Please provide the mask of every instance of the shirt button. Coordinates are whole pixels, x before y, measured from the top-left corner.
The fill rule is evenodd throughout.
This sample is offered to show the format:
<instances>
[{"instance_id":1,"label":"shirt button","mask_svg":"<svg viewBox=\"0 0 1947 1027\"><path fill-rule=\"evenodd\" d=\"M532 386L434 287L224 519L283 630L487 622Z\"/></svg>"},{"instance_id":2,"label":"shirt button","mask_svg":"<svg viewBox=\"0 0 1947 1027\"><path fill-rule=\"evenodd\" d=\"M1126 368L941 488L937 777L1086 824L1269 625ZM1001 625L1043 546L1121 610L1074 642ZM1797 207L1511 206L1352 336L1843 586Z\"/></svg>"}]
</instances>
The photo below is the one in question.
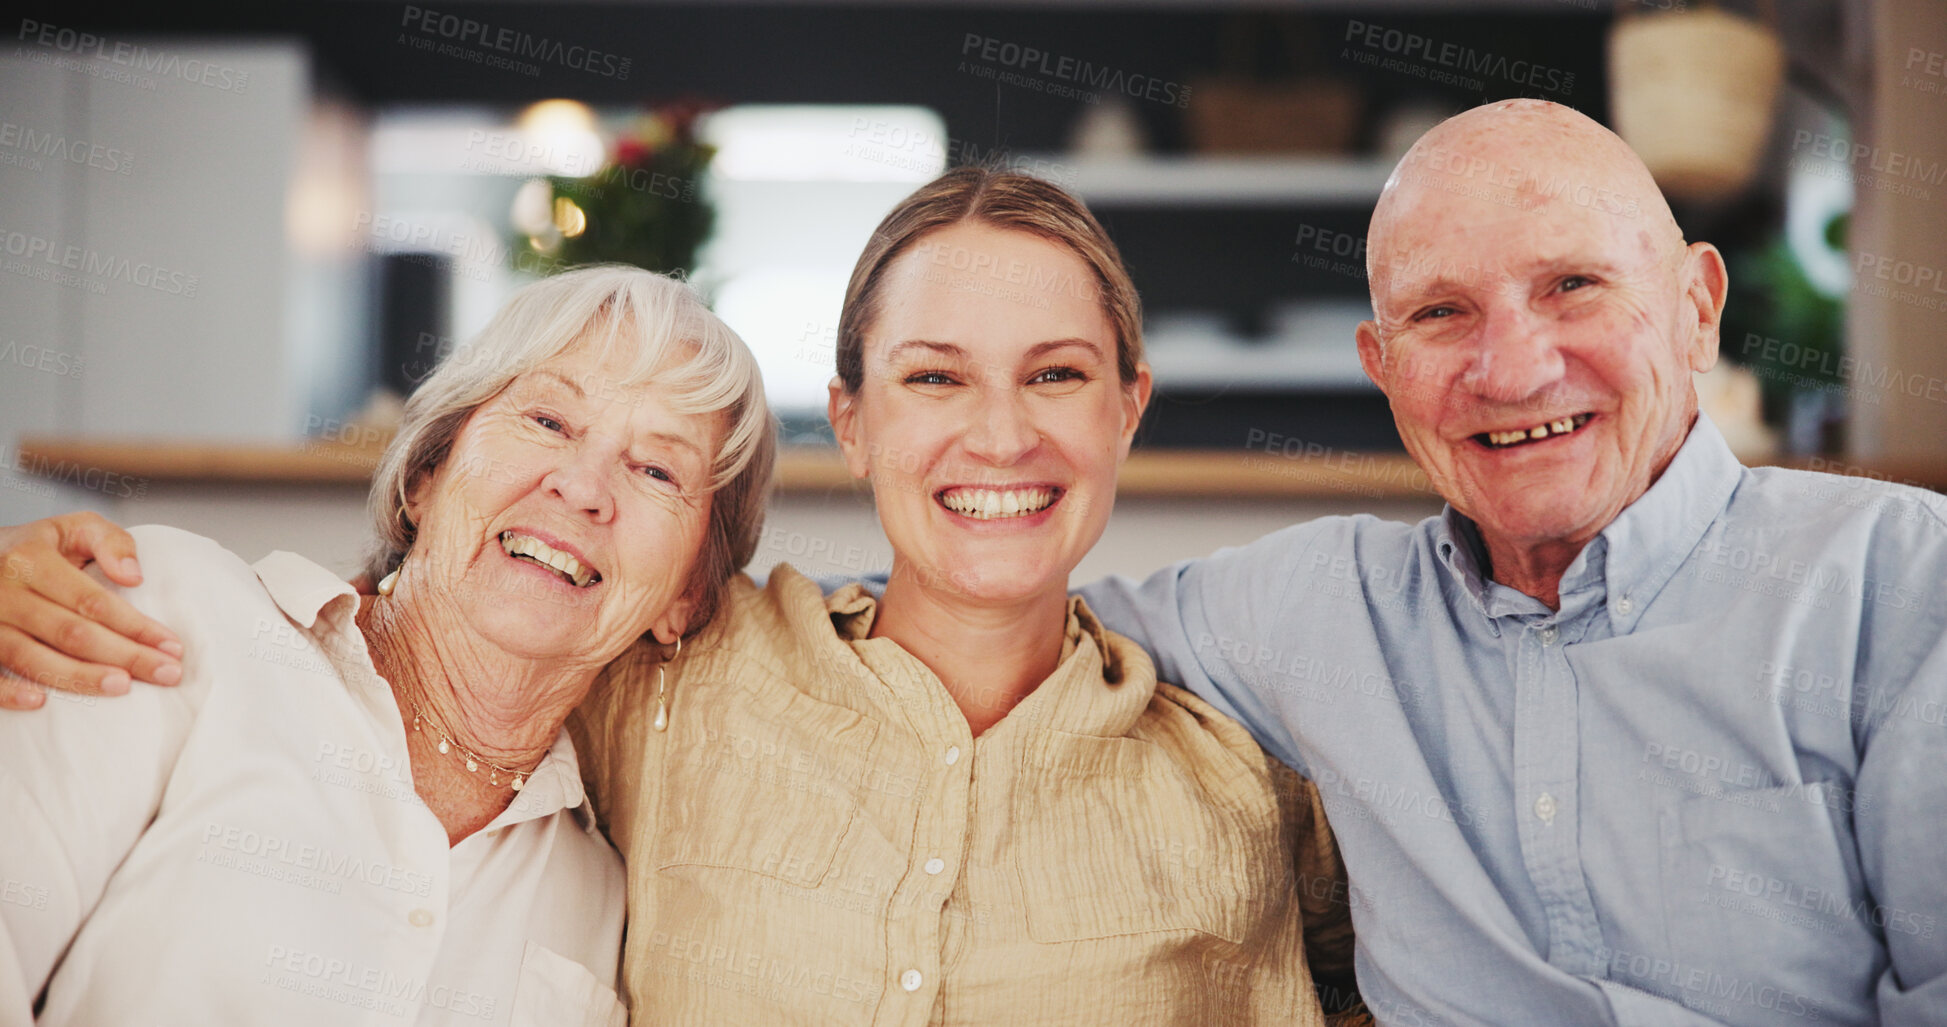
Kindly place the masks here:
<instances>
[{"instance_id":1,"label":"shirt button","mask_svg":"<svg viewBox=\"0 0 1947 1027\"><path fill-rule=\"evenodd\" d=\"M915 969L910 969L901 974L900 981L901 987L908 992L916 991L921 987L923 980L920 972Z\"/></svg>"},{"instance_id":2,"label":"shirt button","mask_svg":"<svg viewBox=\"0 0 1947 1027\"><path fill-rule=\"evenodd\" d=\"M945 862L938 857L927 860L924 866L925 872L930 875L939 875L945 868Z\"/></svg>"},{"instance_id":3,"label":"shirt button","mask_svg":"<svg viewBox=\"0 0 1947 1027\"><path fill-rule=\"evenodd\" d=\"M411 911L407 918L410 924L416 927L428 927L434 922L434 916L430 911L422 908Z\"/></svg>"},{"instance_id":4,"label":"shirt button","mask_svg":"<svg viewBox=\"0 0 1947 1027\"><path fill-rule=\"evenodd\" d=\"M944 757L944 763L950 766L956 764L961 754L961 749L957 746L950 746L945 750Z\"/></svg>"},{"instance_id":5,"label":"shirt button","mask_svg":"<svg viewBox=\"0 0 1947 1027\"><path fill-rule=\"evenodd\" d=\"M1558 633L1557 628L1551 625L1542 629L1539 634L1541 642L1544 647L1552 646L1557 641Z\"/></svg>"},{"instance_id":6,"label":"shirt button","mask_svg":"<svg viewBox=\"0 0 1947 1027\"><path fill-rule=\"evenodd\" d=\"M1537 799L1534 805L1535 815L1545 823L1552 824L1552 820L1556 812L1556 801L1550 793L1544 791Z\"/></svg>"},{"instance_id":7,"label":"shirt button","mask_svg":"<svg viewBox=\"0 0 1947 1027\"><path fill-rule=\"evenodd\" d=\"M1617 600L1615 606L1617 612L1624 615L1628 615L1633 609L1633 602L1626 596Z\"/></svg>"}]
</instances>

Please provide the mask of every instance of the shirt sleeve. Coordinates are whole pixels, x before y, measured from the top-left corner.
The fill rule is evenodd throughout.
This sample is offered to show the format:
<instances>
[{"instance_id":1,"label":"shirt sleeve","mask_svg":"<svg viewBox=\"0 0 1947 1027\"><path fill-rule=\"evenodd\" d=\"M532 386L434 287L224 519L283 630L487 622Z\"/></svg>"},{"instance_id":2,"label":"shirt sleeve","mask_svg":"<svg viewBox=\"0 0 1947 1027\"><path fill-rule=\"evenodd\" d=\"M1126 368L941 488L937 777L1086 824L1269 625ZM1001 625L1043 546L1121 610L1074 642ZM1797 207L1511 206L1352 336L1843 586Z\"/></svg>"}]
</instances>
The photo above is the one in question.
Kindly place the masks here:
<instances>
[{"instance_id":1,"label":"shirt sleeve","mask_svg":"<svg viewBox=\"0 0 1947 1027\"><path fill-rule=\"evenodd\" d=\"M1248 672L1259 654L1273 651L1285 594L1318 530L1315 522L1277 531L1246 546L1224 549L1211 556L1177 563L1139 582L1119 575L1093 583L1079 591L1105 626L1136 641L1153 656L1159 679L1180 684L1245 726L1265 750L1302 774L1308 773L1292 736L1280 715L1277 698L1264 677Z\"/></svg>"},{"instance_id":2,"label":"shirt sleeve","mask_svg":"<svg viewBox=\"0 0 1947 1027\"><path fill-rule=\"evenodd\" d=\"M113 699L51 692L43 710L0 713L0 846L0 956L11 964L0 968L0 1023L31 1023L31 1009L64 951L99 901L111 877L153 819L174 766L188 736L202 687L197 681L198 633L171 615L169 562L138 536L147 573L145 584L129 590L109 584L135 607L170 624L183 639L186 651L184 684L173 689L135 683L129 695Z\"/></svg>"},{"instance_id":3,"label":"shirt sleeve","mask_svg":"<svg viewBox=\"0 0 1947 1027\"><path fill-rule=\"evenodd\" d=\"M1860 763L1851 804L1862 869L1873 901L1872 922L1883 931L1890 960L1876 987L1883 1025L1947 1024L1947 871L1943 871L1942 853L1947 850L1947 684L1947 527L1935 521L1928 541L1902 550L1898 566L1888 563L1863 584L1869 612L1861 648L1869 655L1854 696Z\"/></svg>"},{"instance_id":4,"label":"shirt sleeve","mask_svg":"<svg viewBox=\"0 0 1947 1027\"><path fill-rule=\"evenodd\" d=\"M1294 873L1302 916L1306 959L1322 1003L1328 1011L1343 1011L1355 1005L1358 999L1354 975L1354 931L1351 913L1351 895L1347 873L1315 785L1288 767L1274 767L1274 782L1295 862Z\"/></svg>"}]
</instances>

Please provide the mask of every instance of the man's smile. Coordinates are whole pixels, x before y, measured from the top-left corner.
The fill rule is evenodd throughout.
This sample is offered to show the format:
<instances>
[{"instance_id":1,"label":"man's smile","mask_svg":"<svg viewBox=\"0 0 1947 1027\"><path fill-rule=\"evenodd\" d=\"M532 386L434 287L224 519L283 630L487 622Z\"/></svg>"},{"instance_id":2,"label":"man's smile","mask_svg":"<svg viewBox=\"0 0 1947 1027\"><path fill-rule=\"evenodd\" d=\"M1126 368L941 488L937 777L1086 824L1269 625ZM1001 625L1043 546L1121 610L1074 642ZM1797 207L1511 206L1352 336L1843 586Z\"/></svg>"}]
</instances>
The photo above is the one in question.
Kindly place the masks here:
<instances>
[{"instance_id":1,"label":"man's smile","mask_svg":"<svg viewBox=\"0 0 1947 1027\"><path fill-rule=\"evenodd\" d=\"M1567 435L1579 430L1593 418L1593 412L1585 412L1541 423L1532 426L1482 432L1470 437L1489 449L1502 449L1525 445L1553 437Z\"/></svg>"}]
</instances>

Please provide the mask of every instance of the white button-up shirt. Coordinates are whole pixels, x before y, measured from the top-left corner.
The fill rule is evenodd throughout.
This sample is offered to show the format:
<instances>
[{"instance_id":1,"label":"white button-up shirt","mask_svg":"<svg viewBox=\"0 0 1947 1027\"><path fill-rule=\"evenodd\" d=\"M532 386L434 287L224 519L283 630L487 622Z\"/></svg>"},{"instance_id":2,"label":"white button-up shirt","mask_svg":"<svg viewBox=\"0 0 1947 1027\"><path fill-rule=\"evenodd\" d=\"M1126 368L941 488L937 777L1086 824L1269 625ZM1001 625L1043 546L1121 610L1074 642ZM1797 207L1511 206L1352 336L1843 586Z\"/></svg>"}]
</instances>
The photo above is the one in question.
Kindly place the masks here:
<instances>
[{"instance_id":1,"label":"white button-up shirt","mask_svg":"<svg viewBox=\"0 0 1947 1027\"><path fill-rule=\"evenodd\" d=\"M390 689L373 669L354 619L358 597L329 571L292 553L274 553L252 567L207 539L170 528L134 528L146 581L122 594L139 609L176 629L185 645L184 682L169 690L138 684L127 697L107 701L57 695L37 714L0 712L0 1025L28 1024L38 998L42 1024L623 1024L626 1016L614 993L625 897L622 864L591 822L572 745L564 732L504 813L456 846L414 792L404 727Z\"/></svg>"}]
</instances>

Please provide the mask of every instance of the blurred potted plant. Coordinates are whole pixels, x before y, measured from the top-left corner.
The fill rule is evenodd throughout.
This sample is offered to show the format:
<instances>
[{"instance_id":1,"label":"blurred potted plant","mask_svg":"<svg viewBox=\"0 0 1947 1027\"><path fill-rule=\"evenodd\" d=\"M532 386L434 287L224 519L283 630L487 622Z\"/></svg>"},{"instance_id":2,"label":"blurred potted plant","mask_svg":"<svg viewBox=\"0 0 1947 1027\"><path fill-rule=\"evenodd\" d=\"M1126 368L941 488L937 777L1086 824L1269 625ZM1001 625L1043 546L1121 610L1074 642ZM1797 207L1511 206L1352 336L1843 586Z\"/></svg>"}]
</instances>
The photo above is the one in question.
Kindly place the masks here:
<instances>
[{"instance_id":1,"label":"blurred potted plant","mask_svg":"<svg viewBox=\"0 0 1947 1027\"><path fill-rule=\"evenodd\" d=\"M1846 375L1843 298L1814 282L1789 242L1780 234L1745 258L1751 274L1733 277L1733 301L1743 312L1720 343L1722 352L1750 369L1762 384L1766 419L1782 427L1787 451L1808 455L1839 450L1849 396L1857 394ZM1832 252L1844 252L1847 215L1839 214L1825 222L1823 246Z\"/></svg>"},{"instance_id":2,"label":"blurred potted plant","mask_svg":"<svg viewBox=\"0 0 1947 1027\"><path fill-rule=\"evenodd\" d=\"M716 150L695 137L695 121L708 108L690 101L644 111L613 139L605 164L587 177L552 176L527 182L514 202L515 245L511 248L517 268L548 274L582 264L605 262L627 263L656 272L686 274L694 268L697 251L712 229L715 214L700 181Z\"/></svg>"}]
</instances>

